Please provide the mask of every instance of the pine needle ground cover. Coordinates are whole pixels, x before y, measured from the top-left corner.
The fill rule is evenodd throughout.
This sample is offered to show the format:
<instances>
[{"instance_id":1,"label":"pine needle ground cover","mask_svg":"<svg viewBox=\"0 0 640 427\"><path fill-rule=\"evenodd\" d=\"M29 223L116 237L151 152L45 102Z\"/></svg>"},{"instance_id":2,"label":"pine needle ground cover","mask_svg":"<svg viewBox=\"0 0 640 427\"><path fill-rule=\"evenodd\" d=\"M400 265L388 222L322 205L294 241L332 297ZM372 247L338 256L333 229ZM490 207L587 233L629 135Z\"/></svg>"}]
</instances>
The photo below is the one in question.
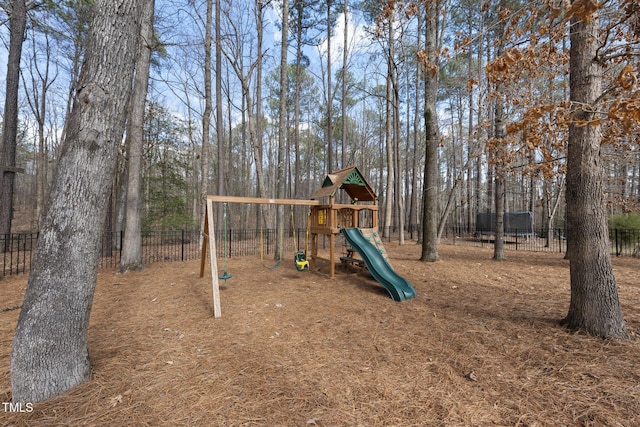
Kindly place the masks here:
<instances>
[{"instance_id":1,"label":"pine needle ground cover","mask_svg":"<svg viewBox=\"0 0 640 427\"><path fill-rule=\"evenodd\" d=\"M0 424L16 426L152 426L550 426L631 426L640 424L640 288L637 258L613 259L625 319L632 337L624 342L604 341L581 334L571 334L557 324L569 308L569 263L560 254L507 252L507 261L491 261L492 250L448 245L440 245L441 260L433 264L419 262L420 247L412 241L403 246L385 242L393 268L412 283L419 296L397 304L368 274L338 269L337 278L296 270L292 259L273 270L264 269L257 258L230 258L227 267L233 276L221 291L222 319L212 318L211 277L199 278L199 261L152 264L146 270L122 275L106 269L99 274L89 333L93 374L91 380L59 397L34 405L31 412L15 413L0 411ZM9 351L27 276L6 277L0 285L0 401L10 402Z\"/></svg>"}]
</instances>

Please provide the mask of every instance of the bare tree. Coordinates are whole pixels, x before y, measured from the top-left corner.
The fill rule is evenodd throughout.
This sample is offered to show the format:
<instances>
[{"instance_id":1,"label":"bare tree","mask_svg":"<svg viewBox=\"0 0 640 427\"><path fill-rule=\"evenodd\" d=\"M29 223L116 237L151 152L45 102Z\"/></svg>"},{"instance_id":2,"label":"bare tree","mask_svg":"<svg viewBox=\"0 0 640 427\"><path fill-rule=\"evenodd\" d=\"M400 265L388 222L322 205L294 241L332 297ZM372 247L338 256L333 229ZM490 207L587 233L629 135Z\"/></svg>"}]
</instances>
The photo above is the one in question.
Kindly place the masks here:
<instances>
[{"instance_id":1,"label":"bare tree","mask_svg":"<svg viewBox=\"0 0 640 427\"><path fill-rule=\"evenodd\" d=\"M341 98L341 111L342 119L341 142L341 168L347 167L346 161L347 155L347 106L347 78L348 56L348 25L349 7L348 0L344 0L343 10L344 20L343 38L342 67Z\"/></svg>"},{"instance_id":2,"label":"bare tree","mask_svg":"<svg viewBox=\"0 0 640 427\"><path fill-rule=\"evenodd\" d=\"M209 170L209 157L210 133L212 110L212 84L211 80L212 76L211 64L212 60L212 47L213 37L212 33L213 15L213 0L206 0L205 38L204 43L204 71L203 69L205 105L202 118L202 144L201 167L201 191L200 198L201 203L200 222L204 224L206 201L205 203L208 192Z\"/></svg>"},{"instance_id":3,"label":"bare tree","mask_svg":"<svg viewBox=\"0 0 640 427\"><path fill-rule=\"evenodd\" d=\"M142 12L141 33L135 69L135 73L126 138L128 163L125 229L119 271L124 272L143 268L142 259L142 208L142 192L144 129L145 108L148 88L150 60L154 45L153 25L155 0L144 0Z\"/></svg>"},{"instance_id":4,"label":"bare tree","mask_svg":"<svg viewBox=\"0 0 640 427\"><path fill-rule=\"evenodd\" d=\"M421 92L423 76L422 68L419 64L415 69L415 93L413 125L412 143L413 147L410 161L411 179L411 189L408 212L409 210L408 221L409 233L413 238L413 233L416 229L418 221L418 173L419 165L418 161L419 153L420 138L422 102L423 98L417 95ZM421 46L421 37L423 29L424 16L423 7L421 6L416 9L417 21L417 34L416 45Z\"/></svg>"},{"instance_id":5,"label":"bare tree","mask_svg":"<svg viewBox=\"0 0 640 427\"><path fill-rule=\"evenodd\" d=\"M393 117L395 116L394 103L395 98L394 86L396 82L396 71L394 41L394 18L390 17L386 22L387 28L387 63L385 107L385 131L386 153L386 165L387 169L386 180L386 191L384 197L384 223L382 233L386 238L390 235L392 220L393 205L394 183L396 177L395 170L395 163L394 159L397 154L395 150L393 126Z\"/></svg>"},{"instance_id":6,"label":"bare tree","mask_svg":"<svg viewBox=\"0 0 640 427\"><path fill-rule=\"evenodd\" d=\"M504 243L504 225L506 166L502 163L505 156L499 154L496 158L494 181L495 201L495 214L494 218L495 230L493 260L505 260ZM503 85L500 81L495 87L494 122L494 139L496 142L495 146L499 149L503 147L503 141L506 136L505 109L504 103L505 99L503 92ZM498 28L498 36L496 57L501 57L504 51L504 43L506 24L504 19L499 21ZM507 5L507 0L501 0L498 10L500 14L506 14Z\"/></svg>"},{"instance_id":7,"label":"bare tree","mask_svg":"<svg viewBox=\"0 0 640 427\"><path fill-rule=\"evenodd\" d=\"M222 88L222 57L221 42L222 38L221 23L221 0L216 0L215 5L215 93L216 140L217 144L217 194L222 196L225 192L224 180L226 167L225 166L225 155L223 117ZM223 219L222 212L218 212L217 217L219 221ZM222 204L218 208L223 209ZM219 228L223 224L218 224Z\"/></svg>"},{"instance_id":8,"label":"bare tree","mask_svg":"<svg viewBox=\"0 0 640 427\"><path fill-rule=\"evenodd\" d=\"M278 129L277 175L277 197L281 198L285 198L285 159L288 136L288 64L289 12L289 0L282 0L282 29L280 59L280 73L279 78L280 88L279 92ZM284 227L284 206L277 206L277 225L276 229L282 231ZM276 240L275 258L279 259L282 249L282 240Z\"/></svg>"},{"instance_id":9,"label":"bare tree","mask_svg":"<svg viewBox=\"0 0 640 427\"><path fill-rule=\"evenodd\" d=\"M437 44L439 7L435 0L428 0L426 4L426 16L425 49L421 58L426 70L424 115L425 119L426 155L424 169L423 212L422 224L423 230L422 250L421 261L435 261L439 259L438 250L437 226L439 218L438 211L438 181L439 177L438 166L438 157L439 135L436 106L439 68L437 56Z\"/></svg>"},{"instance_id":10,"label":"bare tree","mask_svg":"<svg viewBox=\"0 0 640 427\"><path fill-rule=\"evenodd\" d=\"M36 197L35 201L36 225L40 222L47 184L47 153L46 130L48 115L48 94L58 75L58 70L52 60L52 48L49 33L49 29L45 27L43 37L44 63L40 62L39 53L36 44L35 30L33 28L31 40L32 42L30 64L26 71L22 73L23 85L30 88L26 92L26 96L29 107L35 119L37 126L36 182ZM27 75L29 79L29 85L27 85Z\"/></svg>"},{"instance_id":11,"label":"bare tree","mask_svg":"<svg viewBox=\"0 0 640 427\"><path fill-rule=\"evenodd\" d=\"M327 89L326 107L327 111L326 132L327 160L326 169L327 173L332 172L334 163L338 163L334 158L333 135L333 98L334 98L332 78L332 68L331 45L334 19L333 18L334 10L333 12L334 5L333 0L326 0L327 38L327 71L326 75L327 83Z\"/></svg>"},{"instance_id":12,"label":"bare tree","mask_svg":"<svg viewBox=\"0 0 640 427\"><path fill-rule=\"evenodd\" d=\"M87 335L91 308L97 275L101 238L114 172L117 147L122 140L139 36L140 2L136 0L96 0L85 60L62 147L58 168L54 179L35 252L26 291L14 337L11 354L12 399L16 402L37 402L59 394L87 380L91 373Z\"/></svg>"},{"instance_id":13,"label":"bare tree","mask_svg":"<svg viewBox=\"0 0 640 427\"><path fill-rule=\"evenodd\" d=\"M263 57L262 44L264 10L266 6L262 0L256 0L254 14L256 20L257 34L257 54L248 65L244 63L243 46L246 35L246 29L241 27L244 23L235 17L230 16L228 22L230 26L229 35L224 42L222 51L239 81L241 86L244 107L242 113L246 114L247 124L256 171L257 186L256 193L258 197L262 197L266 188L264 175L262 145L262 116L261 101L262 97L261 80L261 65ZM252 83L254 72L257 72L255 95L254 101Z\"/></svg>"},{"instance_id":14,"label":"bare tree","mask_svg":"<svg viewBox=\"0 0 640 427\"><path fill-rule=\"evenodd\" d=\"M27 7L24 0L13 0L8 6L10 34L6 81L5 99L0 156L0 236L8 235L11 231L11 225L13 217L13 197L16 169L16 143L18 124L18 94L20 75L20 66L23 41L26 23ZM5 245L0 250L4 251L8 250L9 239L4 239Z\"/></svg>"}]
</instances>

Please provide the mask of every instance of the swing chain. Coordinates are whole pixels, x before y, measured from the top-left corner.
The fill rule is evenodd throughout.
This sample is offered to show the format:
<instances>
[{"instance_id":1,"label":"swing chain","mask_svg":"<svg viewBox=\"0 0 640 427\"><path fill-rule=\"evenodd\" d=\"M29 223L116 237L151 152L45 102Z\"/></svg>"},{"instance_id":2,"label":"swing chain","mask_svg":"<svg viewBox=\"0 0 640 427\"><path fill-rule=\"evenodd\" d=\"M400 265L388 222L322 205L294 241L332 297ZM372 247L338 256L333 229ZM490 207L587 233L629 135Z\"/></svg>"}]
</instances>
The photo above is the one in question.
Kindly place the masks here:
<instances>
[{"instance_id":1,"label":"swing chain","mask_svg":"<svg viewBox=\"0 0 640 427\"><path fill-rule=\"evenodd\" d=\"M227 205L225 202L223 205L223 234L224 232L223 248L224 252L223 257L223 274L219 276L219 279L224 280L224 284L223 287L226 288L226 281L233 276L227 271L227 238L228 240L227 232L228 234L227 225Z\"/></svg>"}]
</instances>

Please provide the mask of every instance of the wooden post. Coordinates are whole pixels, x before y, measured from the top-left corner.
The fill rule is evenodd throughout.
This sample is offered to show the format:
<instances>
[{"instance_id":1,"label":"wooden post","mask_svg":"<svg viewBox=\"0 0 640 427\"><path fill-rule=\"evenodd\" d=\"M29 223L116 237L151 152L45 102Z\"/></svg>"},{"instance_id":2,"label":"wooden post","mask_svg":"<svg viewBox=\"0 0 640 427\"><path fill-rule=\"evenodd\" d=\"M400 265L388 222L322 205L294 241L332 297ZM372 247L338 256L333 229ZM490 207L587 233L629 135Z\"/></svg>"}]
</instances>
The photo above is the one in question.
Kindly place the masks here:
<instances>
[{"instance_id":1,"label":"wooden post","mask_svg":"<svg viewBox=\"0 0 640 427\"><path fill-rule=\"evenodd\" d=\"M311 257L310 267L311 271L315 271L316 267L316 260L318 253L318 237L317 233L311 233Z\"/></svg>"},{"instance_id":2,"label":"wooden post","mask_svg":"<svg viewBox=\"0 0 640 427\"><path fill-rule=\"evenodd\" d=\"M210 234L209 241L210 259L212 274L212 286L213 308L214 318L218 318L221 317L221 309L219 289L219 277L217 263L217 255L215 241L215 228L213 220L213 202L207 199L207 220L214 232Z\"/></svg>"},{"instance_id":3,"label":"wooden post","mask_svg":"<svg viewBox=\"0 0 640 427\"><path fill-rule=\"evenodd\" d=\"M329 236L330 242L330 277L333 278L335 277L335 235L332 231Z\"/></svg>"},{"instance_id":4,"label":"wooden post","mask_svg":"<svg viewBox=\"0 0 640 427\"><path fill-rule=\"evenodd\" d=\"M206 260L207 244L208 242L212 280L212 288L213 310L214 318L221 318L221 309L219 287L219 277L217 263L217 257L215 239L215 228L213 220L213 201L206 200L205 220L203 234L204 234L202 247L201 262L200 277L203 277L204 273L204 268Z\"/></svg>"},{"instance_id":5,"label":"wooden post","mask_svg":"<svg viewBox=\"0 0 640 427\"><path fill-rule=\"evenodd\" d=\"M374 203L374 207L375 205L376 207L372 212L372 228L379 231L378 225L379 217L378 204L377 199Z\"/></svg>"}]
</instances>

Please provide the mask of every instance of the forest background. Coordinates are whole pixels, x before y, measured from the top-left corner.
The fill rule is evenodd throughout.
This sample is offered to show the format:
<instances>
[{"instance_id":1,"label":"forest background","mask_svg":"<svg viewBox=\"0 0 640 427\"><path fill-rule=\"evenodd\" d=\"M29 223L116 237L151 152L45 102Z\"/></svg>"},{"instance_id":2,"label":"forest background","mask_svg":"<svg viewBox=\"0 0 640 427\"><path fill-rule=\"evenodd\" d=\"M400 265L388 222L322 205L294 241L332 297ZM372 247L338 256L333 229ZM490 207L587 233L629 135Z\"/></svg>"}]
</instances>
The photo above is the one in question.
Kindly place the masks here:
<instances>
[{"instance_id":1,"label":"forest background","mask_svg":"<svg viewBox=\"0 0 640 427\"><path fill-rule=\"evenodd\" d=\"M437 18L426 18L426 3L297 1L290 4L285 62L280 57L283 3L256 1L202 1L158 0L155 7L149 87L145 103L141 194L143 228L198 227L202 220L204 193L307 199L328 172L356 164L380 198L382 230L417 230L421 222L426 155L425 82L431 70L437 70L437 213L441 230L447 224L472 232L477 212L495 211L497 165L504 176L504 211L532 211L537 229L550 230L563 226L569 84L569 22L550 27L550 17L558 13L553 2L533 7L526 2L448 1L437 3ZM92 0L29 2L20 74L16 165L13 220L11 231L37 230L79 77L92 5ZM632 99L638 68L637 41L638 16L632 2L613 1L600 4L611 35L606 46L627 46L629 60L613 60L604 74L609 124L602 152L608 215L637 211L640 194L637 105L621 100ZM124 230L128 165L127 145L122 141L106 227L112 231ZM275 215L257 215L256 206L242 206L230 216L231 228L274 227ZM496 103L503 103L507 136L496 138ZM1 63L5 65L9 42L8 25L2 25ZM427 58L429 27L435 30L435 58ZM280 75L285 68L288 86L282 91ZM296 225L304 227L305 214L297 214ZM211 10L219 11L219 25L212 21ZM217 58L212 56L211 44L220 48ZM622 39L623 30L637 38ZM1 2L6 13L13 2Z\"/></svg>"}]
</instances>

